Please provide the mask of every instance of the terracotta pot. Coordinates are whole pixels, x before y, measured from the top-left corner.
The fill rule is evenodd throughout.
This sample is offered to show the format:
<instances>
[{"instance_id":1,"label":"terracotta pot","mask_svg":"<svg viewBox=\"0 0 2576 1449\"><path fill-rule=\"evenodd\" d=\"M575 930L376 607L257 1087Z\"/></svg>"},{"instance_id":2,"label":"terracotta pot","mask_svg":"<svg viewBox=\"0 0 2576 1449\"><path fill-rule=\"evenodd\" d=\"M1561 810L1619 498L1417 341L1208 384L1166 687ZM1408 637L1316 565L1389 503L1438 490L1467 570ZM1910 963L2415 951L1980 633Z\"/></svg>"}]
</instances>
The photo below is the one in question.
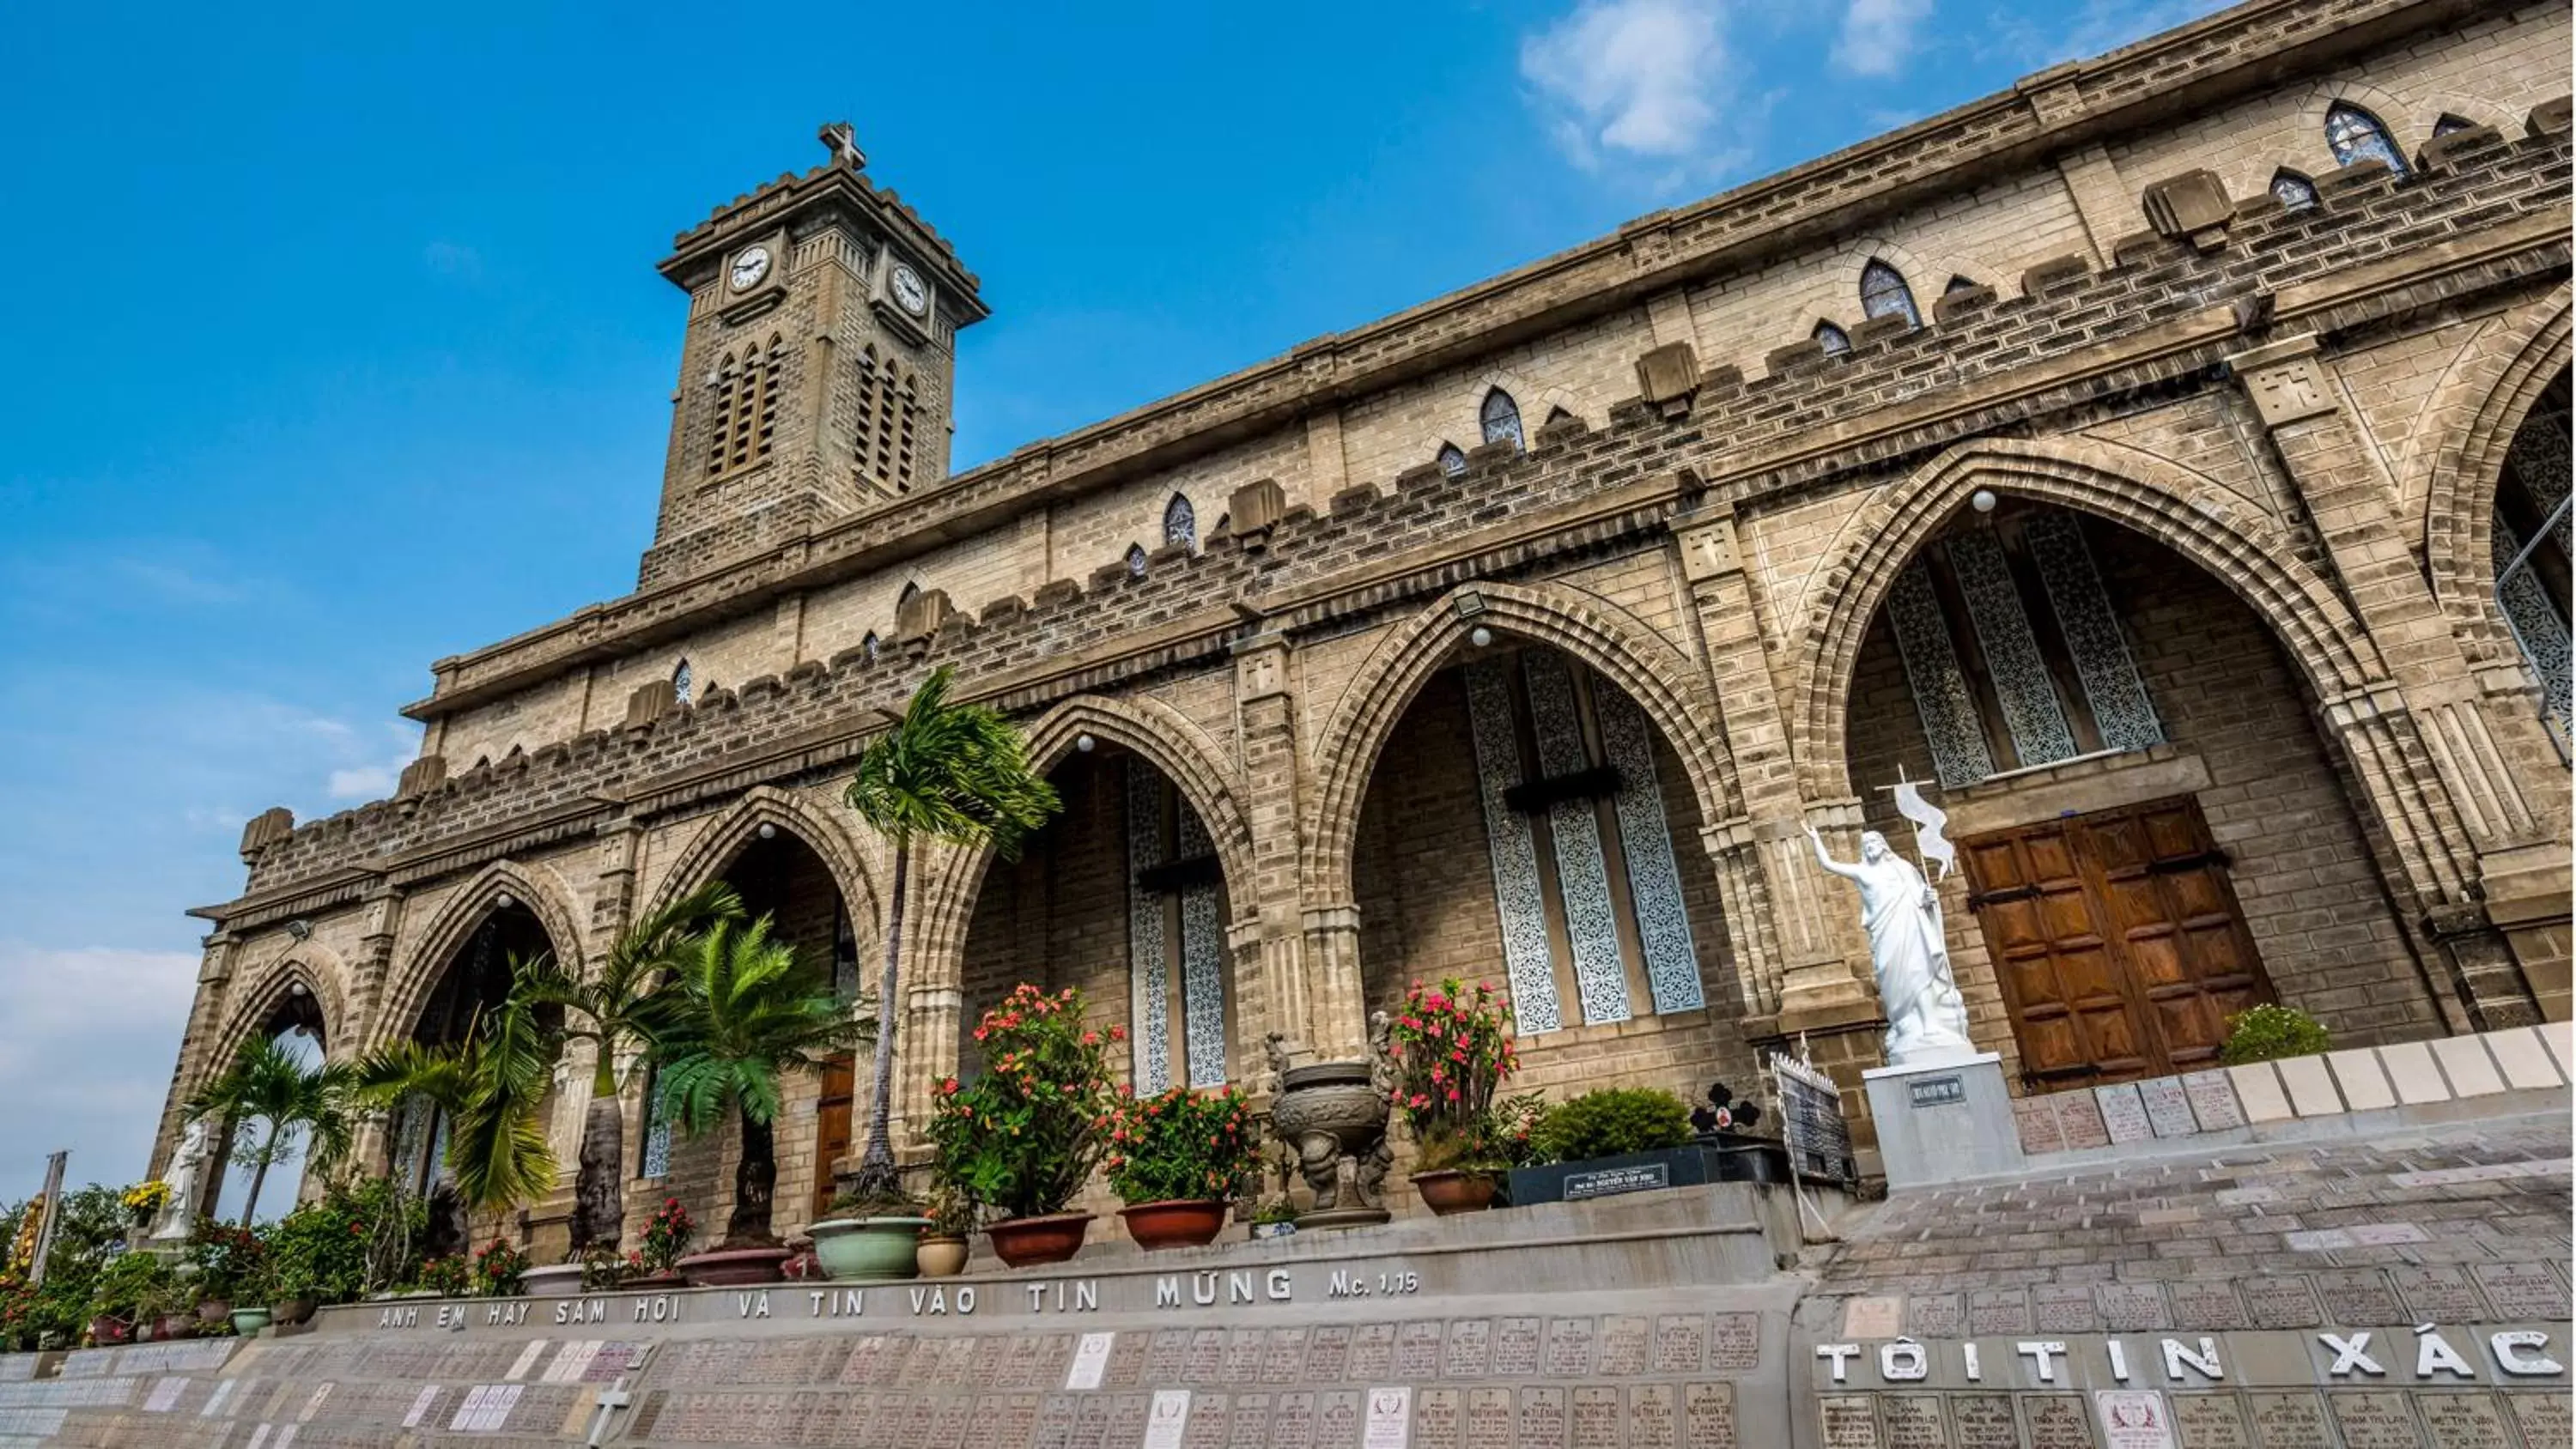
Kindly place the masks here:
<instances>
[{"instance_id":1,"label":"terracotta pot","mask_svg":"<svg viewBox=\"0 0 2576 1449\"><path fill-rule=\"evenodd\" d=\"M919 1274L924 1277L950 1277L962 1273L970 1255L969 1241L962 1236L923 1236L916 1246L916 1261Z\"/></svg>"},{"instance_id":2,"label":"terracotta pot","mask_svg":"<svg viewBox=\"0 0 2576 1449\"><path fill-rule=\"evenodd\" d=\"M311 1317L317 1306L316 1301L309 1297L297 1297L278 1300L272 1307L273 1322L280 1325L295 1325L303 1323Z\"/></svg>"},{"instance_id":3,"label":"terracotta pot","mask_svg":"<svg viewBox=\"0 0 2576 1449\"><path fill-rule=\"evenodd\" d=\"M675 1266L691 1285L701 1287L730 1287L780 1282L783 1278L783 1265L792 1253L785 1246L713 1250L681 1258Z\"/></svg>"},{"instance_id":4,"label":"terracotta pot","mask_svg":"<svg viewBox=\"0 0 2576 1449\"><path fill-rule=\"evenodd\" d=\"M1495 1180L1489 1176L1445 1170L1412 1175L1410 1179L1425 1203L1439 1216L1486 1210L1491 1207L1497 1188Z\"/></svg>"},{"instance_id":5,"label":"terracotta pot","mask_svg":"<svg viewBox=\"0 0 2576 1449\"><path fill-rule=\"evenodd\" d=\"M688 1279L676 1270L667 1269L627 1279L620 1285L621 1291L652 1291L682 1288L688 1286Z\"/></svg>"},{"instance_id":6,"label":"terracotta pot","mask_svg":"<svg viewBox=\"0 0 2576 1449\"><path fill-rule=\"evenodd\" d=\"M196 1315L201 1323L212 1324L228 1319L233 1307L230 1300L210 1298L196 1304Z\"/></svg>"},{"instance_id":7,"label":"terracotta pot","mask_svg":"<svg viewBox=\"0 0 2576 1449\"><path fill-rule=\"evenodd\" d=\"M522 1292L528 1297L545 1298L577 1296L583 1291L584 1264L576 1262L532 1267L521 1275Z\"/></svg>"},{"instance_id":8,"label":"terracotta pot","mask_svg":"<svg viewBox=\"0 0 2576 1449\"><path fill-rule=\"evenodd\" d=\"M1221 1199L1200 1200L1170 1200L1131 1205L1119 1211L1138 1247L1150 1251L1179 1247L1202 1246L1213 1242L1223 1228L1229 1204Z\"/></svg>"},{"instance_id":9,"label":"terracotta pot","mask_svg":"<svg viewBox=\"0 0 2576 1449\"><path fill-rule=\"evenodd\" d=\"M999 1221L986 1228L995 1252L1007 1266L1016 1267L1063 1262L1072 1258L1082 1247L1092 1215L1087 1213L1062 1213Z\"/></svg>"}]
</instances>

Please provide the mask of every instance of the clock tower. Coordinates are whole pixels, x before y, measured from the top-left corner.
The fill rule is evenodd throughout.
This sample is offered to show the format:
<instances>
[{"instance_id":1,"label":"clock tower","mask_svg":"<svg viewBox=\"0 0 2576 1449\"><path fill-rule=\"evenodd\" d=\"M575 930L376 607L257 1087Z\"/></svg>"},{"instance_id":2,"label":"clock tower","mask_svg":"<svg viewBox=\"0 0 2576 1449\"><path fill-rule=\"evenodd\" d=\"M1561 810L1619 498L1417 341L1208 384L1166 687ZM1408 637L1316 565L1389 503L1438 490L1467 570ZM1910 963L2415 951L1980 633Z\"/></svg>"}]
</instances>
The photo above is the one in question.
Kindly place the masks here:
<instances>
[{"instance_id":1,"label":"clock tower","mask_svg":"<svg viewBox=\"0 0 2576 1449\"><path fill-rule=\"evenodd\" d=\"M638 587L652 588L775 546L837 516L885 504L944 479L949 464L954 333L986 316L975 275L963 268L951 247L892 192L871 185L847 124L822 129L831 159L803 175L786 175L717 209L707 221L681 234L659 271L689 296L689 313L655 540L643 558Z\"/></svg>"}]
</instances>

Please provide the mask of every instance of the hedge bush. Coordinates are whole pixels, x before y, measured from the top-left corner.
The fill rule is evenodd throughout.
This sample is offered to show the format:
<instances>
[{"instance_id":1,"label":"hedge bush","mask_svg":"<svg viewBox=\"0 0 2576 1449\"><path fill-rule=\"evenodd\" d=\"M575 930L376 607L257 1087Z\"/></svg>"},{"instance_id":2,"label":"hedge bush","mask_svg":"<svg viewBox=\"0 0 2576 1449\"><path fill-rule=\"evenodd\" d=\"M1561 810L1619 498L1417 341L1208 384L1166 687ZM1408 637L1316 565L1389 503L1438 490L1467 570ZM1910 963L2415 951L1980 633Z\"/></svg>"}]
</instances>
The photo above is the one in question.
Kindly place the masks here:
<instances>
[{"instance_id":1,"label":"hedge bush","mask_svg":"<svg viewBox=\"0 0 2576 1449\"><path fill-rule=\"evenodd\" d=\"M2329 1033L2314 1018L2293 1008L2262 1004L2227 1019L2229 1034L2221 1050L2221 1061L2228 1066L2318 1054L2330 1049Z\"/></svg>"},{"instance_id":2,"label":"hedge bush","mask_svg":"<svg viewBox=\"0 0 2576 1449\"><path fill-rule=\"evenodd\" d=\"M1579 1161L1680 1147L1693 1139L1688 1106L1672 1092L1653 1088L1601 1088L1582 1094L1549 1109L1534 1133L1540 1160L1552 1162Z\"/></svg>"}]
</instances>

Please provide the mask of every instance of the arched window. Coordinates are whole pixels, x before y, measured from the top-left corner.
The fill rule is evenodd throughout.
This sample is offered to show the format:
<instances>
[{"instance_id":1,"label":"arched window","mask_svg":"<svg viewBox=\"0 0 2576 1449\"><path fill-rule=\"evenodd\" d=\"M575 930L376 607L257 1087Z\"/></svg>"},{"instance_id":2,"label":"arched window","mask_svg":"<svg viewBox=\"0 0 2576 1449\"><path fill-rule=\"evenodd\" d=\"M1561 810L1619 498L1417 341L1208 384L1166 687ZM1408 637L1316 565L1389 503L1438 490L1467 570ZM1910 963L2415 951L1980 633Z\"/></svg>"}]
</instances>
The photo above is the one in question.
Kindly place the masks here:
<instances>
[{"instance_id":1,"label":"arched window","mask_svg":"<svg viewBox=\"0 0 2576 1449\"><path fill-rule=\"evenodd\" d=\"M1132 545L1125 555L1125 566L1130 577L1143 578L1147 571L1147 556L1141 545Z\"/></svg>"},{"instance_id":2,"label":"arched window","mask_svg":"<svg viewBox=\"0 0 2576 1449\"><path fill-rule=\"evenodd\" d=\"M2270 193L2287 208L2296 209L2314 205L2319 198L2314 185L2308 178L2294 171L2284 168L2277 171L2269 184Z\"/></svg>"},{"instance_id":3,"label":"arched window","mask_svg":"<svg viewBox=\"0 0 2576 1449\"><path fill-rule=\"evenodd\" d=\"M2437 119L2432 130L2432 136L2437 139L2441 137L2475 128L2477 123L2453 113L2445 112Z\"/></svg>"},{"instance_id":4,"label":"arched window","mask_svg":"<svg viewBox=\"0 0 2576 1449\"><path fill-rule=\"evenodd\" d=\"M1178 543L1194 549L1197 545L1197 532L1194 509L1185 495L1175 494L1167 505L1163 518L1163 537L1166 544Z\"/></svg>"},{"instance_id":5,"label":"arched window","mask_svg":"<svg viewBox=\"0 0 2576 1449\"><path fill-rule=\"evenodd\" d=\"M1454 444L1443 442L1436 456L1436 462L1445 475L1455 477L1464 473L1468 465L1464 452Z\"/></svg>"},{"instance_id":6,"label":"arched window","mask_svg":"<svg viewBox=\"0 0 2576 1449\"><path fill-rule=\"evenodd\" d=\"M860 646L865 663L873 664L879 659L881 648L880 636L871 630L864 637Z\"/></svg>"},{"instance_id":7,"label":"arched window","mask_svg":"<svg viewBox=\"0 0 2576 1449\"><path fill-rule=\"evenodd\" d=\"M1519 409L1509 394L1498 387L1490 390L1479 409L1483 440L1487 443L1508 441L1516 449L1525 446Z\"/></svg>"},{"instance_id":8,"label":"arched window","mask_svg":"<svg viewBox=\"0 0 2576 1449\"><path fill-rule=\"evenodd\" d=\"M1812 336L1828 355L1848 352L1851 344L1845 331L1829 321L1818 321Z\"/></svg>"},{"instance_id":9,"label":"arched window","mask_svg":"<svg viewBox=\"0 0 2576 1449\"><path fill-rule=\"evenodd\" d=\"M2408 167L2382 122L2370 112L2346 102L2337 101L2328 111L2325 124L2326 137L2330 150L2339 165L2347 166L2373 160L2384 162L2393 174L2402 177L2408 174Z\"/></svg>"},{"instance_id":10,"label":"arched window","mask_svg":"<svg viewBox=\"0 0 2576 1449\"><path fill-rule=\"evenodd\" d=\"M1870 318L1891 315L1902 315L1910 326L1920 326L1920 315L1909 287L1901 273L1883 261L1873 259L1865 267L1861 276L1860 291L1865 315Z\"/></svg>"},{"instance_id":11,"label":"arched window","mask_svg":"<svg viewBox=\"0 0 2576 1449\"><path fill-rule=\"evenodd\" d=\"M684 658L677 665L672 675L671 680L676 701L680 703L689 703L692 697L693 679L691 667Z\"/></svg>"},{"instance_id":12,"label":"arched window","mask_svg":"<svg viewBox=\"0 0 2576 1449\"><path fill-rule=\"evenodd\" d=\"M920 593L920 587L917 581L911 581L906 583L898 594L897 607L898 612Z\"/></svg>"}]
</instances>

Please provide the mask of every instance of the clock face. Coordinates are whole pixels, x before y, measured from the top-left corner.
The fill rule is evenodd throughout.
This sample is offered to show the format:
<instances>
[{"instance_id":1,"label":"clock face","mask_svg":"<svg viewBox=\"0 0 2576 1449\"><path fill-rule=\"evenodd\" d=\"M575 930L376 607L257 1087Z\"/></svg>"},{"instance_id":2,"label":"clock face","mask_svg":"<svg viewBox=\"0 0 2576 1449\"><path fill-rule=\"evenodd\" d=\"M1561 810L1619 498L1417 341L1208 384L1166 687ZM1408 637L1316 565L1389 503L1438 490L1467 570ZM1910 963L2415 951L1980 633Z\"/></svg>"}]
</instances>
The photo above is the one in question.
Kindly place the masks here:
<instances>
[{"instance_id":1,"label":"clock face","mask_svg":"<svg viewBox=\"0 0 2576 1449\"><path fill-rule=\"evenodd\" d=\"M898 263L891 269L888 280L893 299L907 312L917 318L926 312L928 299L926 285L907 265Z\"/></svg>"},{"instance_id":2,"label":"clock face","mask_svg":"<svg viewBox=\"0 0 2576 1449\"><path fill-rule=\"evenodd\" d=\"M772 263L770 252L766 246L753 246L736 255L732 263L729 275L729 286L736 292L744 291L760 283L769 273Z\"/></svg>"}]
</instances>

